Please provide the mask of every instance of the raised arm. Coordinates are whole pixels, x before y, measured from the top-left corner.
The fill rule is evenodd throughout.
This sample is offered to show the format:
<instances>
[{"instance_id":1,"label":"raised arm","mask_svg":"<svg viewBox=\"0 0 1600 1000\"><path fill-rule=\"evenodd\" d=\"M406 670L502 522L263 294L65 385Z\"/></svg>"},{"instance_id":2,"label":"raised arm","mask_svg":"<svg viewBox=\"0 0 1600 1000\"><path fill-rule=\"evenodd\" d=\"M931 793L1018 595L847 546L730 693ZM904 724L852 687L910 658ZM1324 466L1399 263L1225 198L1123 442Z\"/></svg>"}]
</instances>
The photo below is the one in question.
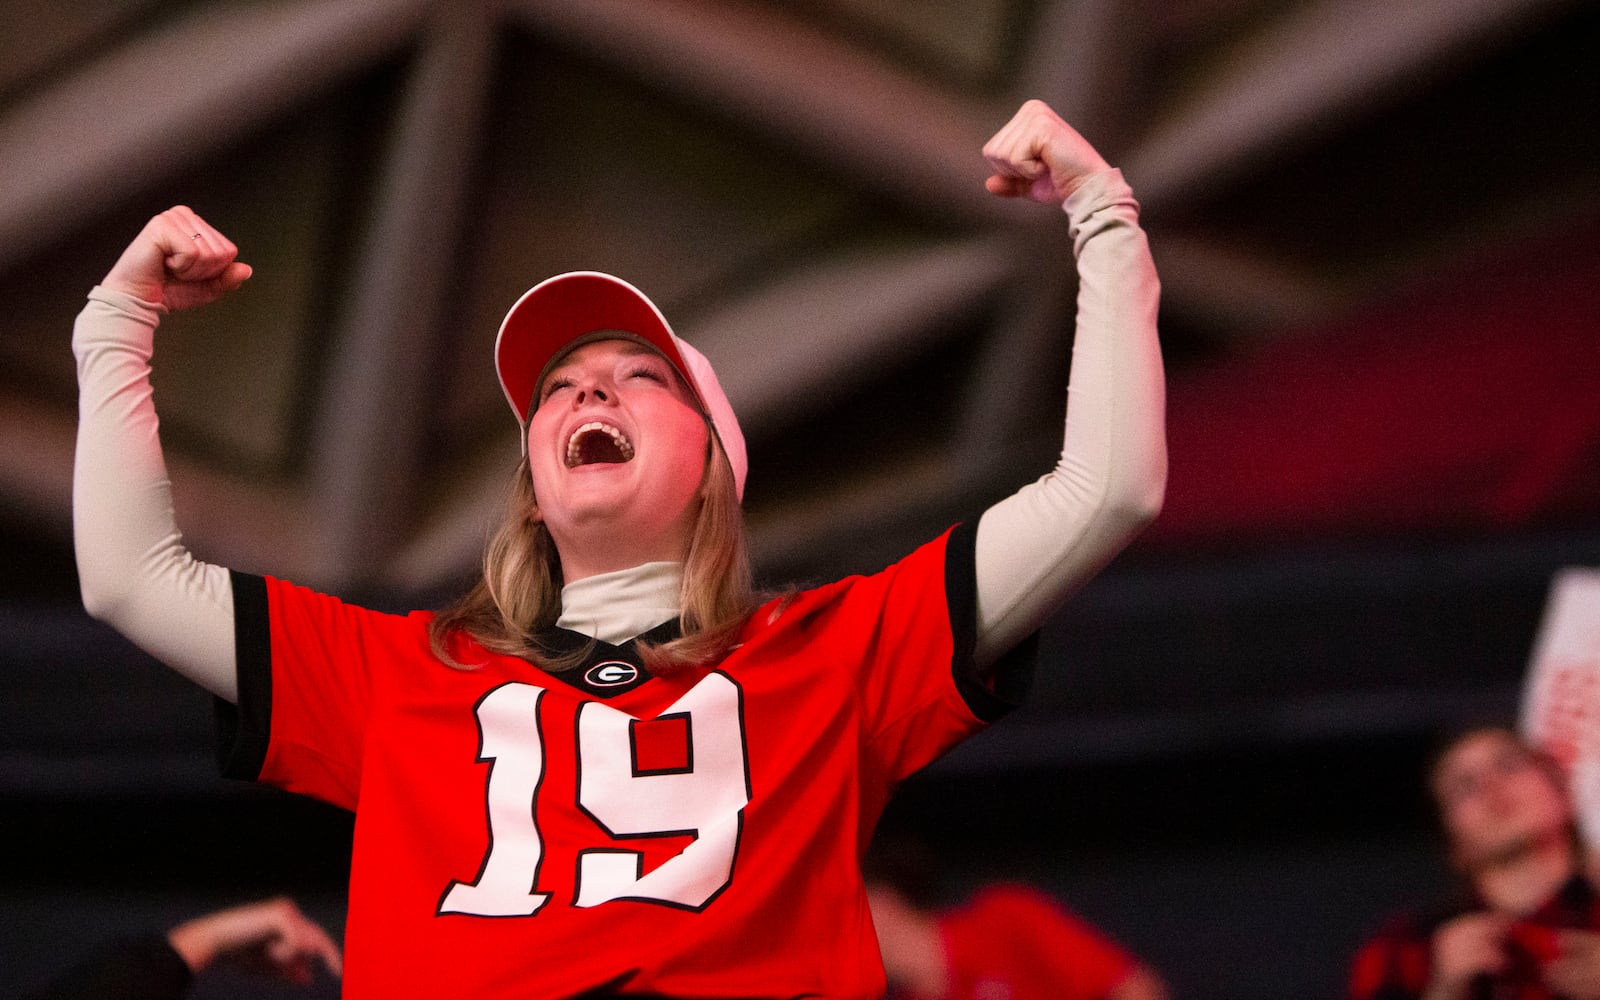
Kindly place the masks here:
<instances>
[{"instance_id":1,"label":"raised arm","mask_svg":"<svg viewBox=\"0 0 1600 1000\"><path fill-rule=\"evenodd\" d=\"M232 961L246 968L304 985L312 981L319 964L336 977L342 974L342 953L325 929L306 916L290 898L280 897L213 912L177 925L166 935L169 944L195 974L221 960Z\"/></svg>"},{"instance_id":2,"label":"raised arm","mask_svg":"<svg viewBox=\"0 0 1600 1000\"><path fill-rule=\"evenodd\" d=\"M986 184L991 193L1061 206L1068 217L1080 281L1063 450L1054 470L987 510L977 532L978 662L984 666L1036 629L1071 592L1096 573L1160 511L1166 477L1164 378L1156 326L1159 285L1143 231L1138 226L1138 205L1121 175L1082 137L1041 101L1029 101L983 148L994 172Z\"/></svg>"},{"instance_id":3,"label":"raised arm","mask_svg":"<svg viewBox=\"0 0 1600 1000\"><path fill-rule=\"evenodd\" d=\"M236 701L231 583L226 569L194 560L177 529L149 378L154 333L164 313L210 303L243 283L251 269L236 260L236 246L187 207L178 206L152 218L96 288L76 323L73 338L79 381L79 420L73 490L74 540L82 597L89 614L111 625L148 652L219 696Z\"/></svg>"}]
</instances>

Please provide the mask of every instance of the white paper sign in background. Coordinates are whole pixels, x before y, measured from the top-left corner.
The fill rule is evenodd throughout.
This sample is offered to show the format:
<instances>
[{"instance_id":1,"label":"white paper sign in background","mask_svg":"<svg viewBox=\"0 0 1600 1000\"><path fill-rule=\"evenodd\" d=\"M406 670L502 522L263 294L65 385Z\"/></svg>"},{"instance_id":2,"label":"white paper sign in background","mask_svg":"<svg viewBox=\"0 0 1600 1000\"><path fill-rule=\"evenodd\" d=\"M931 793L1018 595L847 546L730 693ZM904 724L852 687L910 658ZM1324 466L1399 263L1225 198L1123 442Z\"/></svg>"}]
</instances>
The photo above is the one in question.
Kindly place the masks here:
<instances>
[{"instance_id":1,"label":"white paper sign in background","mask_svg":"<svg viewBox=\"0 0 1600 1000\"><path fill-rule=\"evenodd\" d=\"M1581 832L1589 846L1600 846L1600 568L1570 568L1555 575L1525 680L1521 722L1527 739L1551 753L1568 773Z\"/></svg>"}]
</instances>

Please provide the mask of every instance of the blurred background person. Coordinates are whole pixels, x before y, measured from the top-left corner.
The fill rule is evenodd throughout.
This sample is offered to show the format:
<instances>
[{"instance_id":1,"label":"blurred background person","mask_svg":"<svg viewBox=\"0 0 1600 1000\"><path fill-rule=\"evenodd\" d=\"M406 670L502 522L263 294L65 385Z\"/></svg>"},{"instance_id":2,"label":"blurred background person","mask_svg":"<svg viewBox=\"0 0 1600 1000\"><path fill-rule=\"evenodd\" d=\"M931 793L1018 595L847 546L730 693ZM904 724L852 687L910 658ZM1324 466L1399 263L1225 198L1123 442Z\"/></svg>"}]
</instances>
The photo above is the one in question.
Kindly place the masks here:
<instances>
[{"instance_id":1,"label":"blurred background person","mask_svg":"<svg viewBox=\"0 0 1600 1000\"><path fill-rule=\"evenodd\" d=\"M864 867L870 907L889 984L889 1000L1163 1000L1169 995L1161 978L1131 953L1067 909L1048 893L1018 882L996 882L980 886L957 904L941 905L930 872L942 870L925 848L907 842L877 846Z\"/></svg>"},{"instance_id":2,"label":"blurred background person","mask_svg":"<svg viewBox=\"0 0 1600 1000\"><path fill-rule=\"evenodd\" d=\"M1562 774L1550 758L1533 748L1509 727L1475 727L1445 743L1428 774L1428 786L1436 807L1450 863L1466 883L1458 897L1433 908L1394 918L1357 952L1349 985L1351 1000L1539 1000L1600 998L1600 900L1586 871L1571 802Z\"/></svg>"}]
</instances>

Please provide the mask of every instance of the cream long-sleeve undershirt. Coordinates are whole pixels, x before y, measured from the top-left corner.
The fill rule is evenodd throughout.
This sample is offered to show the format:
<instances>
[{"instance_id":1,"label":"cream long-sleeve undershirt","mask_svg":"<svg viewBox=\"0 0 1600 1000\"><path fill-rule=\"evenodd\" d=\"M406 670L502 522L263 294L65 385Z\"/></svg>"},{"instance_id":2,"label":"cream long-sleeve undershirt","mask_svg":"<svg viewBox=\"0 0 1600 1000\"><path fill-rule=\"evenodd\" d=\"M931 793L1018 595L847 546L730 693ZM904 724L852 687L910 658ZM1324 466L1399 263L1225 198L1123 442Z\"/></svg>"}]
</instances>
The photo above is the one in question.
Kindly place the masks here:
<instances>
[{"instance_id":1,"label":"cream long-sleeve undershirt","mask_svg":"<svg viewBox=\"0 0 1600 1000\"><path fill-rule=\"evenodd\" d=\"M1111 559L1159 509L1165 485L1164 382L1156 328L1158 283L1133 196L1117 170L1090 176L1065 203L1080 280L1063 452L1054 470L984 512L976 538L977 658L984 665L1039 627L1056 606ZM168 665L229 702L237 699L231 582L227 569L194 559L177 528L149 377L160 307L97 286L77 321L73 338L80 388L80 415L74 473L73 527L82 596L86 609ZM671 617L661 598L675 592L679 569L673 564L653 563L569 585L564 591L561 624L611 642L622 642Z\"/></svg>"}]
</instances>

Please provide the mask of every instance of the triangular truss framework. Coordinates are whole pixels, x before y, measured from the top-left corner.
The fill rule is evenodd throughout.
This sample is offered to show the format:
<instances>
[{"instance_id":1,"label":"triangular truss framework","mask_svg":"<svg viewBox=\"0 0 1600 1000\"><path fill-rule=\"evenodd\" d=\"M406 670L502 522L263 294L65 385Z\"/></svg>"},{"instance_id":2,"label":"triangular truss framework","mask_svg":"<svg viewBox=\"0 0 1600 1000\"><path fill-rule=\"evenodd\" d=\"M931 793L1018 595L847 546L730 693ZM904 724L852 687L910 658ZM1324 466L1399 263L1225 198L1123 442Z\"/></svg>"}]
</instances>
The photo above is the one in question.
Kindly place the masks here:
<instances>
[{"instance_id":1,"label":"triangular truss framework","mask_svg":"<svg viewBox=\"0 0 1600 1000\"><path fill-rule=\"evenodd\" d=\"M1160 11L1124 0L991 3L984 16L1010 26L962 74L906 58L905 4L836 0L786 5L695 0L516 0L484 5L421 0L282 0L172 7L134 2L1 33L22 53L0 96L0 284L15 295L53 261L78 261L91 282L129 205L182 193L184 179L231 169L263 134L315 116L351 87L380 90L368 170L322 162L323 182L349 168L363 185L337 212L255 212L261 240L306 268L305 315L277 315L265 304L193 323L197 338L266 338L273 323L298 330L275 359L234 356L232 363L285 382L269 413L278 450L269 470L229 452L227 433L207 438L206 370L187 409L195 433L168 445L190 543L211 558L328 587L425 594L470 574L515 448L509 422L494 413L488 362L460 360L485 340L509 262L493 255L519 240L631 240L627 214L653 216L660 245L627 248L685 334L715 358L754 441L792 455L818 440L862 437L869 457L806 481L778 472L750 506L758 562L771 575L834 573L906 548L928 524L972 510L1037 470L1059 436L1060 380L1070 342L1071 279L1062 227L1046 213L986 197L977 149L1024 96L1046 97L1125 167L1156 230L1168 323L1248 341L1354 301L1395 272L1330 276L1209 228L1192 206L1222 188L1556 19L1576 5L1555 0L1199 2ZM630 155L629 115L673 120L766 157L782 191L765 216L721 190L717 163L687 204L563 206L561 187L496 197L523 174L490 175L505 122L552 105L581 103L596 82L634 94L615 114L623 133L565 153L589 178L573 177L575 189L613 190L649 167ZM16 519L66 533L71 453L70 385L58 373L74 298L14 332L0 396L0 486ZM912 444L867 425L860 399L933 371L939 426ZM256 206L305 194L299 189L235 193ZM734 235L777 234L753 263ZM1463 232L1437 255L1468 254L1475 238ZM541 80L540 91L507 90L506 80ZM333 138L314 155L350 150Z\"/></svg>"}]
</instances>

